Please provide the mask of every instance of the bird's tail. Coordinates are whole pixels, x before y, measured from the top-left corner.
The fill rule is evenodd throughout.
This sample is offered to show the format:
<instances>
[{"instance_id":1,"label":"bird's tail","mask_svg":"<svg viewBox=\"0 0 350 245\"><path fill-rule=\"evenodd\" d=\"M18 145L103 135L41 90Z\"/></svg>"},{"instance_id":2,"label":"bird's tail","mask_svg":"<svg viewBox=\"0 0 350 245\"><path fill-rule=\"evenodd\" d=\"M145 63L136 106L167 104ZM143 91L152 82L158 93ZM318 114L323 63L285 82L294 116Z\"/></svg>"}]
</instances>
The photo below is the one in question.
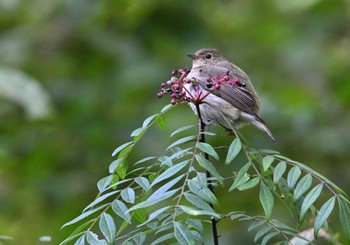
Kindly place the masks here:
<instances>
[{"instance_id":1,"label":"bird's tail","mask_svg":"<svg viewBox=\"0 0 350 245\"><path fill-rule=\"evenodd\" d=\"M269 137L274 143L276 142L274 137L269 129L266 125L266 123L259 117L257 117L256 120L252 121L252 124L258 128L259 129L266 133Z\"/></svg>"}]
</instances>

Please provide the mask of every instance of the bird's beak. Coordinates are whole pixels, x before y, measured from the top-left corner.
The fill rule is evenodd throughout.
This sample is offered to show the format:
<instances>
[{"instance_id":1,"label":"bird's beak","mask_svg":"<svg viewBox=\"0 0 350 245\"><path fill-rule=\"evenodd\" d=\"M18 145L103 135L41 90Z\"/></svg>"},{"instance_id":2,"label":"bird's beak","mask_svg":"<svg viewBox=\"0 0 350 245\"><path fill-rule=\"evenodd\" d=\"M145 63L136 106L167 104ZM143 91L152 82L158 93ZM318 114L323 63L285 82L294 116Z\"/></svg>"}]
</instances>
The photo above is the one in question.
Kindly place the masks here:
<instances>
[{"instance_id":1,"label":"bird's beak","mask_svg":"<svg viewBox=\"0 0 350 245\"><path fill-rule=\"evenodd\" d=\"M191 58L193 61L197 56L194 54L187 54L187 56Z\"/></svg>"}]
</instances>

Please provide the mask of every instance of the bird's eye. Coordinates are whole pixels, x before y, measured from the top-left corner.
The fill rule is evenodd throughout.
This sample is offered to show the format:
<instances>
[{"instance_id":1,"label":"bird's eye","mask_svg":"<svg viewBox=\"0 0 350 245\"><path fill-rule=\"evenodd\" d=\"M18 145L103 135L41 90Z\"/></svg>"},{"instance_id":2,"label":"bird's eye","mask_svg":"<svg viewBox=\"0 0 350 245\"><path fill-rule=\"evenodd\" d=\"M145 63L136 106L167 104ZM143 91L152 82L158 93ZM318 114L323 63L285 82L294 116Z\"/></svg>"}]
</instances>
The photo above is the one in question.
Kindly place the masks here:
<instances>
[{"instance_id":1,"label":"bird's eye","mask_svg":"<svg viewBox=\"0 0 350 245\"><path fill-rule=\"evenodd\" d=\"M211 59L212 58L212 54L211 53L207 53L205 56L206 59Z\"/></svg>"}]
</instances>

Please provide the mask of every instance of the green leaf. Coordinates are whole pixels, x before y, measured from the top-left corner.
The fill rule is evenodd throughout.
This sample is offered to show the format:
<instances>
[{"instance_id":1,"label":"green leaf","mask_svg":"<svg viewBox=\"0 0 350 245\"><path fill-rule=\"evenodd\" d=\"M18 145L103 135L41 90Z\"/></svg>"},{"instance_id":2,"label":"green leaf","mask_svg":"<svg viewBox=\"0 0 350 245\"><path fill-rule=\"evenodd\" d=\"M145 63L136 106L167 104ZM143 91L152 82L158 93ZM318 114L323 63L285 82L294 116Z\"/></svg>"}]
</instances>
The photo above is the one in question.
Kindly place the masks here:
<instances>
[{"instance_id":1,"label":"green leaf","mask_svg":"<svg viewBox=\"0 0 350 245\"><path fill-rule=\"evenodd\" d=\"M124 149L125 148L135 143L133 142L135 141L131 141L126 143L125 143L118 147L113 151L112 156L114 156Z\"/></svg>"},{"instance_id":2,"label":"green leaf","mask_svg":"<svg viewBox=\"0 0 350 245\"><path fill-rule=\"evenodd\" d=\"M338 197L337 200L338 200L339 208L339 212L341 224L344 231L346 235L348 244L350 244L350 213L349 206L345 200L344 200L340 197Z\"/></svg>"},{"instance_id":3,"label":"green leaf","mask_svg":"<svg viewBox=\"0 0 350 245\"><path fill-rule=\"evenodd\" d=\"M160 214L161 214L170 208L171 208L171 206L167 206L162 208L161 208L155 211L149 215L149 217L146 222L143 223L138 226L139 227L145 225L147 223L148 223L156 218L158 218Z\"/></svg>"},{"instance_id":4,"label":"green leaf","mask_svg":"<svg viewBox=\"0 0 350 245\"><path fill-rule=\"evenodd\" d=\"M154 118L158 116L159 116L158 112L157 114L152 115L145 119L142 125L142 127L146 127L149 126L149 125Z\"/></svg>"},{"instance_id":5,"label":"green leaf","mask_svg":"<svg viewBox=\"0 0 350 245\"><path fill-rule=\"evenodd\" d=\"M259 239L260 238L270 231L271 229L271 227L269 226L267 226L263 228L258 231L254 238L254 243L256 243Z\"/></svg>"},{"instance_id":6,"label":"green leaf","mask_svg":"<svg viewBox=\"0 0 350 245\"><path fill-rule=\"evenodd\" d=\"M158 117L156 121L159 127L163 129L166 127L166 121L165 117L161 116L159 117Z\"/></svg>"},{"instance_id":7,"label":"green leaf","mask_svg":"<svg viewBox=\"0 0 350 245\"><path fill-rule=\"evenodd\" d=\"M119 192L119 190L111 192L110 192L103 195L102 195L89 204L83 211L84 212L90 208L101 202L107 198Z\"/></svg>"},{"instance_id":8,"label":"green leaf","mask_svg":"<svg viewBox=\"0 0 350 245\"><path fill-rule=\"evenodd\" d=\"M289 172L287 178L288 187L291 189L293 189L298 180L299 176L300 178L301 172L301 171L299 167L293 167Z\"/></svg>"},{"instance_id":9,"label":"green leaf","mask_svg":"<svg viewBox=\"0 0 350 245\"><path fill-rule=\"evenodd\" d=\"M234 158L238 155L241 150L242 147L241 142L239 138L235 138L232 142L228 150L227 156L225 162L226 165L230 164Z\"/></svg>"},{"instance_id":10,"label":"green leaf","mask_svg":"<svg viewBox=\"0 0 350 245\"><path fill-rule=\"evenodd\" d=\"M257 222L253 222L248 228L248 232L250 232L256 228L263 225L264 223L265 225L265 221L255 221Z\"/></svg>"},{"instance_id":11,"label":"green leaf","mask_svg":"<svg viewBox=\"0 0 350 245\"><path fill-rule=\"evenodd\" d=\"M131 133L131 135L129 136L133 137L137 137L141 135L145 132L147 128L141 127L136 129Z\"/></svg>"},{"instance_id":12,"label":"green leaf","mask_svg":"<svg viewBox=\"0 0 350 245\"><path fill-rule=\"evenodd\" d=\"M319 196L323 188L323 184L321 183L320 183L311 190L305 197L302 204L300 212L300 220L303 220L303 218L305 214L307 211L316 200Z\"/></svg>"},{"instance_id":13,"label":"green leaf","mask_svg":"<svg viewBox=\"0 0 350 245\"><path fill-rule=\"evenodd\" d=\"M141 245L144 244L145 238L146 240L146 235L141 233L142 234L137 234L133 236L133 240L135 241L137 245Z\"/></svg>"},{"instance_id":14,"label":"green leaf","mask_svg":"<svg viewBox=\"0 0 350 245\"><path fill-rule=\"evenodd\" d=\"M173 233L170 233L166 234L153 241L150 245L164 244L163 242L170 239L174 237L174 234Z\"/></svg>"},{"instance_id":15,"label":"green leaf","mask_svg":"<svg viewBox=\"0 0 350 245\"><path fill-rule=\"evenodd\" d=\"M283 175L286 169L286 165L287 166L285 161L280 161L282 162L279 162L276 166L274 170L273 178L273 182L276 183L278 182Z\"/></svg>"},{"instance_id":16,"label":"green leaf","mask_svg":"<svg viewBox=\"0 0 350 245\"><path fill-rule=\"evenodd\" d=\"M215 213L215 212L210 206L210 205L197 196L190 193L184 193L186 199L191 203L197 207L203 210L208 212Z\"/></svg>"},{"instance_id":17,"label":"green leaf","mask_svg":"<svg viewBox=\"0 0 350 245\"><path fill-rule=\"evenodd\" d=\"M111 205L114 212L119 216L129 223L130 223L131 219L130 214L126 211L128 211L128 209L124 203L118 200L114 200Z\"/></svg>"},{"instance_id":18,"label":"green leaf","mask_svg":"<svg viewBox=\"0 0 350 245\"><path fill-rule=\"evenodd\" d=\"M136 183L140 186L147 192L150 188L150 184L147 178L143 177L136 177L135 180Z\"/></svg>"},{"instance_id":19,"label":"green leaf","mask_svg":"<svg viewBox=\"0 0 350 245\"><path fill-rule=\"evenodd\" d=\"M203 185L199 182L195 180L191 179L193 180L188 180L188 184L187 182L189 188L193 194L197 195L205 201L212 204L217 204L218 202L215 196L210 190L207 186Z\"/></svg>"},{"instance_id":20,"label":"green leaf","mask_svg":"<svg viewBox=\"0 0 350 245\"><path fill-rule=\"evenodd\" d=\"M137 204L129 209L129 212L133 210L150 206L155 204L170 197L176 193L179 189L171 190L173 191L165 192L168 190L174 185L182 178L184 177L184 174L170 181L161 187L157 190L145 201L138 204Z\"/></svg>"},{"instance_id":21,"label":"green leaf","mask_svg":"<svg viewBox=\"0 0 350 245\"><path fill-rule=\"evenodd\" d=\"M266 245L269 240L273 237L280 234L280 232L278 231L274 231L276 232L272 232L264 237L261 243L261 245Z\"/></svg>"},{"instance_id":22,"label":"green leaf","mask_svg":"<svg viewBox=\"0 0 350 245\"><path fill-rule=\"evenodd\" d=\"M77 217L63 225L62 228L66 227L67 226L71 225L78 222L83 219L98 211L102 209L108 205L110 204L105 204L96 208L83 213Z\"/></svg>"},{"instance_id":23,"label":"green leaf","mask_svg":"<svg viewBox=\"0 0 350 245\"><path fill-rule=\"evenodd\" d=\"M182 162L174 165L169 168L166 170L155 179L152 183L150 187L152 187L158 183L166 179L171 177L177 173L181 170L188 164L190 160L186 160Z\"/></svg>"},{"instance_id":24,"label":"green leaf","mask_svg":"<svg viewBox=\"0 0 350 245\"><path fill-rule=\"evenodd\" d=\"M264 182L261 182L259 196L260 201L263 207L265 214L267 223L270 220L274 204L274 199L272 194L268 187L266 186Z\"/></svg>"},{"instance_id":25,"label":"green leaf","mask_svg":"<svg viewBox=\"0 0 350 245\"><path fill-rule=\"evenodd\" d=\"M260 178L259 177L255 177L251 179L238 187L238 190L242 191L245 190L253 188L259 184L260 180Z\"/></svg>"},{"instance_id":26,"label":"green leaf","mask_svg":"<svg viewBox=\"0 0 350 245\"><path fill-rule=\"evenodd\" d=\"M85 234L83 235L76 241L74 245L85 245L85 236L86 238ZM0 236L0 240L1 242L1 238ZM41 239L38 240L41 241ZM39 242L38 243L39 245Z\"/></svg>"},{"instance_id":27,"label":"green leaf","mask_svg":"<svg viewBox=\"0 0 350 245\"><path fill-rule=\"evenodd\" d=\"M103 212L100 218L99 226L102 233L106 239L109 243L114 243L116 232L116 227L113 218L108 214L104 212Z\"/></svg>"},{"instance_id":28,"label":"green leaf","mask_svg":"<svg viewBox=\"0 0 350 245\"><path fill-rule=\"evenodd\" d=\"M185 143L187 143L195 139L196 139L197 136L195 135L191 135L193 136L187 136L178 140L174 142L169 146L168 147L166 150L168 151L170 149L176 146L181 145Z\"/></svg>"},{"instance_id":29,"label":"green leaf","mask_svg":"<svg viewBox=\"0 0 350 245\"><path fill-rule=\"evenodd\" d=\"M209 212L204 210L200 210L193 207L190 207L182 205L178 205L179 209L180 208L186 213L193 216L197 216L201 215L212 216L218 219L222 217L218 214L214 212Z\"/></svg>"},{"instance_id":30,"label":"green leaf","mask_svg":"<svg viewBox=\"0 0 350 245\"><path fill-rule=\"evenodd\" d=\"M111 182L112 182L113 178L113 175L108 175L110 176L107 176L98 181L97 186L99 190L99 192L102 192L106 190Z\"/></svg>"},{"instance_id":31,"label":"green leaf","mask_svg":"<svg viewBox=\"0 0 350 245\"><path fill-rule=\"evenodd\" d=\"M158 157L152 156L148 157L146 157L134 163L134 165L140 164L146 162L150 160L156 159Z\"/></svg>"},{"instance_id":32,"label":"green leaf","mask_svg":"<svg viewBox=\"0 0 350 245\"><path fill-rule=\"evenodd\" d=\"M184 126L174 131L170 136L171 137L172 137L177 134L184 131L195 127L195 125L187 125L189 126Z\"/></svg>"},{"instance_id":33,"label":"green leaf","mask_svg":"<svg viewBox=\"0 0 350 245\"><path fill-rule=\"evenodd\" d=\"M81 236L85 236L83 235L87 232L84 231L79 233L78 233L74 235L69 236L69 237L60 243L60 245L64 245L67 244L73 240Z\"/></svg>"},{"instance_id":34,"label":"green leaf","mask_svg":"<svg viewBox=\"0 0 350 245\"><path fill-rule=\"evenodd\" d=\"M200 232L201 233L205 232L204 231L204 227L201 221L196 219L188 218L187 220L186 218L186 223L190 226L194 228Z\"/></svg>"},{"instance_id":35,"label":"green leaf","mask_svg":"<svg viewBox=\"0 0 350 245\"><path fill-rule=\"evenodd\" d=\"M319 231L331 213L334 207L336 198L334 195L333 197L329 199L326 203L323 204L318 213L315 220L314 225L314 237L317 237L317 235Z\"/></svg>"},{"instance_id":36,"label":"green leaf","mask_svg":"<svg viewBox=\"0 0 350 245\"><path fill-rule=\"evenodd\" d=\"M267 156L265 156L262 161L263 165L263 170L266 172L270 167L274 160L274 157L269 155Z\"/></svg>"},{"instance_id":37,"label":"green leaf","mask_svg":"<svg viewBox=\"0 0 350 245\"><path fill-rule=\"evenodd\" d=\"M105 245L107 244L106 240L102 239L104 240L99 240L97 235L94 233L90 231L88 231L86 235L86 239L89 244L92 245Z\"/></svg>"},{"instance_id":38,"label":"green leaf","mask_svg":"<svg viewBox=\"0 0 350 245\"><path fill-rule=\"evenodd\" d=\"M235 179L232 185L229 190L230 191L231 191L237 188L249 180L249 178L247 174L246 174L249 169L252 163L248 162L239 170Z\"/></svg>"},{"instance_id":39,"label":"green leaf","mask_svg":"<svg viewBox=\"0 0 350 245\"><path fill-rule=\"evenodd\" d=\"M112 162L109 166L109 173L112 174L113 174L118 167L124 160L125 158L122 157Z\"/></svg>"},{"instance_id":40,"label":"green leaf","mask_svg":"<svg viewBox=\"0 0 350 245\"><path fill-rule=\"evenodd\" d=\"M217 153L211 145L207 143L199 142L196 145L196 147L205 153L206 153L214 158L214 159L219 160L219 157Z\"/></svg>"},{"instance_id":41,"label":"green leaf","mask_svg":"<svg viewBox=\"0 0 350 245\"><path fill-rule=\"evenodd\" d=\"M192 234L188 228L182 224L178 222L174 221L174 233L175 237L179 243L180 244L192 245L194 242L194 238Z\"/></svg>"},{"instance_id":42,"label":"green leaf","mask_svg":"<svg viewBox=\"0 0 350 245\"><path fill-rule=\"evenodd\" d=\"M297 185L294 191L293 199L296 201L298 200L300 196L301 196L311 187L312 183L312 179L311 175L307 174L301 179L300 180Z\"/></svg>"},{"instance_id":43,"label":"green leaf","mask_svg":"<svg viewBox=\"0 0 350 245\"><path fill-rule=\"evenodd\" d=\"M133 189L129 187L126 188L121 191L121 196L126 202L130 203L134 203L135 201L135 193Z\"/></svg>"},{"instance_id":44,"label":"green leaf","mask_svg":"<svg viewBox=\"0 0 350 245\"><path fill-rule=\"evenodd\" d=\"M200 166L206 170L222 184L223 184L223 179L222 177L217 171L213 164L202 156L198 154L196 154L195 157Z\"/></svg>"},{"instance_id":45,"label":"green leaf","mask_svg":"<svg viewBox=\"0 0 350 245\"><path fill-rule=\"evenodd\" d=\"M165 106L161 109L161 113L163 113L163 114L167 111L174 107L172 104L169 104Z\"/></svg>"}]
</instances>

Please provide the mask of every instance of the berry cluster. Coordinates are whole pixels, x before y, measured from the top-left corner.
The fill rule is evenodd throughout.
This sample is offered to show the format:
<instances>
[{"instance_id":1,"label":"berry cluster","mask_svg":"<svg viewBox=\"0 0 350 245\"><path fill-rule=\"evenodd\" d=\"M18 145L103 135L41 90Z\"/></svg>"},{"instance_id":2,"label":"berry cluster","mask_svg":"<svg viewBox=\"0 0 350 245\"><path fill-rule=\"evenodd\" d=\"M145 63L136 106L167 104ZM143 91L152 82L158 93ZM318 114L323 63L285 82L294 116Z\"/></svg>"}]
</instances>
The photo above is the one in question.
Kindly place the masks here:
<instances>
[{"instance_id":1,"label":"berry cluster","mask_svg":"<svg viewBox=\"0 0 350 245\"><path fill-rule=\"evenodd\" d=\"M175 70L173 70L171 75L171 79L166 82L161 84L161 90L157 95L158 98L162 98L164 94L170 94L171 98L171 104L175 105L185 101L188 101L188 98L186 96L186 92L184 89L183 84L186 83L190 83L191 79L184 77L191 71L187 68L183 69ZM178 79L177 75L180 74L179 78Z\"/></svg>"},{"instance_id":2,"label":"berry cluster","mask_svg":"<svg viewBox=\"0 0 350 245\"><path fill-rule=\"evenodd\" d=\"M181 103L185 101L189 101L193 103L197 103L199 104L211 93L217 90L221 90L221 85L228 84L233 86L244 87L247 85L239 81L239 80L235 75L232 79L229 75L230 71L225 72L219 79L215 77L208 77L206 81L206 88L203 93L198 82L194 79L184 77L191 71L187 68L184 69L173 70L171 75L171 79L166 82L161 84L161 91L157 95L158 98L162 98L164 94L171 94L171 104L175 105ZM190 93L184 86L185 83L192 83L195 89L196 93ZM180 77L176 76L180 73ZM186 94L190 95L189 98Z\"/></svg>"}]
</instances>

